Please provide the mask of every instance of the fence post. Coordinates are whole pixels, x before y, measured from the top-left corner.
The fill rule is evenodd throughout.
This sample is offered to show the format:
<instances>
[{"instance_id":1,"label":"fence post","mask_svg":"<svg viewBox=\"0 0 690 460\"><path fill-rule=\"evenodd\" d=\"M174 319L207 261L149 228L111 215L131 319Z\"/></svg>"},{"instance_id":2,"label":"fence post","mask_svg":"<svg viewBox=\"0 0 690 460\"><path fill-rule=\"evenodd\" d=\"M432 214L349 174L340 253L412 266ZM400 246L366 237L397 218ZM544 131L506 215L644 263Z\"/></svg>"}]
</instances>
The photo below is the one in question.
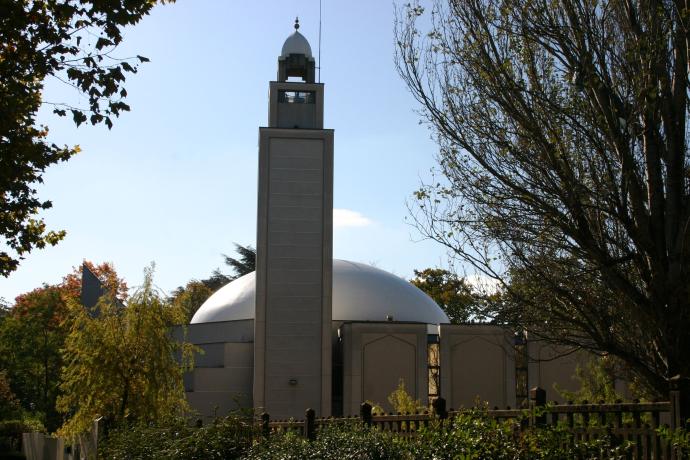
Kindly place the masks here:
<instances>
[{"instance_id":1,"label":"fence post","mask_svg":"<svg viewBox=\"0 0 690 460\"><path fill-rule=\"evenodd\" d=\"M690 379L677 375L669 379L669 392L671 407L671 428L685 428L690 418Z\"/></svg>"},{"instance_id":2,"label":"fence post","mask_svg":"<svg viewBox=\"0 0 690 460\"><path fill-rule=\"evenodd\" d=\"M446 409L446 401L443 397L439 397L432 402L432 406L434 413L440 420L444 420L448 417L448 413Z\"/></svg>"},{"instance_id":3,"label":"fence post","mask_svg":"<svg viewBox=\"0 0 690 460\"><path fill-rule=\"evenodd\" d=\"M540 415L536 415L536 411L543 411L544 407L546 404L546 391L539 387L535 387L530 390L529 394L530 398L530 410L531 408L530 424L533 426L542 426L546 424L546 415L544 411Z\"/></svg>"},{"instance_id":4,"label":"fence post","mask_svg":"<svg viewBox=\"0 0 690 460\"><path fill-rule=\"evenodd\" d=\"M315 412L312 408L308 408L305 413L306 418L305 419L305 435L308 440L311 441L315 440L316 436L315 435Z\"/></svg>"},{"instance_id":5,"label":"fence post","mask_svg":"<svg viewBox=\"0 0 690 460\"><path fill-rule=\"evenodd\" d=\"M269 414L265 412L264 411L261 415L261 433L264 438L268 438L270 434L270 428L269 424L270 418Z\"/></svg>"},{"instance_id":6,"label":"fence post","mask_svg":"<svg viewBox=\"0 0 690 460\"><path fill-rule=\"evenodd\" d=\"M90 434L92 444L88 447L93 447L93 455L96 456L98 451L98 446L100 442L104 440L105 436L106 438L111 425L109 417L102 416L93 421L91 430Z\"/></svg>"},{"instance_id":7,"label":"fence post","mask_svg":"<svg viewBox=\"0 0 690 460\"><path fill-rule=\"evenodd\" d=\"M365 402L360 405L360 416L364 425L371 428L372 422L372 407L369 403Z\"/></svg>"}]
</instances>

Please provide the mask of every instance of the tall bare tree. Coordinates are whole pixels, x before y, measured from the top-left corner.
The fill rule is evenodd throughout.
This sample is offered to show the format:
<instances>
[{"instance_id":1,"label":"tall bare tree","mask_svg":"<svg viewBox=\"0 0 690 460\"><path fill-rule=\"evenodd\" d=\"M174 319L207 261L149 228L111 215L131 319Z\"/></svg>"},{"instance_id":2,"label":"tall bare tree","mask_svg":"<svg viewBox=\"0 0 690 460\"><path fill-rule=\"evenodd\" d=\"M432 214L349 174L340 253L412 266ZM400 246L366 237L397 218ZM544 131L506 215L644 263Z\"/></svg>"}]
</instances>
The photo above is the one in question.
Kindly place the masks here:
<instances>
[{"instance_id":1,"label":"tall bare tree","mask_svg":"<svg viewBox=\"0 0 690 460\"><path fill-rule=\"evenodd\" d=\"M452 254L502 282L510 299L499 306L496 315L545 338L621 358L653 393L665 394L670 376L690 373L690 168L687 149L689 3L681 0L436 0L429 9L414 3L399 11L396 29L398 71L417 100L438 142L439 181L420 188L412 214L421 233L447 246Z\"/></svg>"}]
</instances>

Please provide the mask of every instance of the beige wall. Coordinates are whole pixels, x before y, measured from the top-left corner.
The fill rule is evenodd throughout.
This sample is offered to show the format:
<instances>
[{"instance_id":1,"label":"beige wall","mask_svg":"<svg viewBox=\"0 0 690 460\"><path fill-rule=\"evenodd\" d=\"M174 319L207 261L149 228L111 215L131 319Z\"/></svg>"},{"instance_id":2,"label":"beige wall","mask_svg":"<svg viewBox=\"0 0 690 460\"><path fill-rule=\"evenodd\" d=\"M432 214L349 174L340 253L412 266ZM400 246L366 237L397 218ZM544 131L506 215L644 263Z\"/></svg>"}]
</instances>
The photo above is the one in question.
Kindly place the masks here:
<instances>
[{"instance_id":1,"label":"beige wall","mask_svg":"<svg viewBox=\"0 0 690 460\"><path fill-rule=\"evenodd\" d=\"M512 332L496 326L486 325L441 325L441 394L446 400L449 408L473 407L477 398L482 402L488 402L491 407L515 406L515 370Z\"/></svg>"},{"instance_id":2,"label":"beige wall","mask_svg":"<svg viewBox=\"0 0 690 460\"><path fill-rule=\"evenodd\" d=\"M370 401L382 405L387 412L393 409L386 398L397 388L400 378L404 379L407 392L427 405L428 388L427 383L427 324L386 323L345 323L341 328L344 349L343 358L343 411L345 415L357 415L361 402Z\"/></svg>"},{"instance_id":3,"label":"beige wall","mask_svg":"<svg viewBox=\"0 0 690 460\"><path fill-rule=\"evenodd\" d=\"M185 387L187 399L191 406L202 418L209 419L216 415L221 416L225 415L230 411L252 408L253 348L253 343L225 342L227 343L213 343L199 344L200 349L209 352L197 357L194 369L185 376ZM207 323L221 328L228 323ZM206 358L204 361L198 358Z\"/></svg>"},{"instance_id":4,"label":"beige wall","mask_svg":"<svg viewBox=\"0 0 690 460\"><path fill-rule=\"evenodd\" d=\"M538 386L545 390L548 401L566 402L557 390L577 391L581 385L575 376L577 367L586 365L594 356L588 352L581 350L573 352L572 348L551 345L538 341L528 341L529 367L528 371L529 381L529 389Z\"/></svg>"},{"instance_id":5,"label":"beige wall","mask_svg":"<svg viewBox=\"0 0 690 460\"><path fill-rule=\"evenodd\" d=\"M269 85L269 126L279 128L323 129L323 113L324 85L320 83L284 82L272 81ZM282 90L290 91L315 92L315 104L282 104L278 102L278 93Z\"/></svg>"},{"instance_id":6,"label":"beige wall","mask_svg":"<svg viewBox=\"0 0 690 460\"><path fill-rule=\"evenodd\" d=\"M254 382L253 401L256 409L268 412L273 418L302 418L306 408L313 408L318 416L329 416L331 411L331 329L333 140L333 130L324 130L261 128L259 155L259 201L258 205Z\"/></svg>"}]
</instances>

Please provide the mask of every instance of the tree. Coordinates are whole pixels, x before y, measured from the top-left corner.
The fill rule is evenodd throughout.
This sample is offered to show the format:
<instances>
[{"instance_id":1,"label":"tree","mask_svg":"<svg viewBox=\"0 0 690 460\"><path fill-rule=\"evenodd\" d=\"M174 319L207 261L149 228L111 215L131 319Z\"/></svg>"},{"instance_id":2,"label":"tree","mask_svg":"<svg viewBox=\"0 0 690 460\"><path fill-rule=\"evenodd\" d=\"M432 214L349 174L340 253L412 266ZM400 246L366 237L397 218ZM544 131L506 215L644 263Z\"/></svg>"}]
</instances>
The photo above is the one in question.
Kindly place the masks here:
<instances>
[{"instance_id":1,"label":"tree","mask_svg":"<svg viewBox=\"0 0 690 460\"><path fill-rule=\"evenodd\" d=\"M121 302L127 301L128 293L128 288L127 283L123 279L119 277L112 263L106 262L97 265L87 260L82 262L99 280L102 284L105 291L110 292ZM81 267L73 267L73 271L64 277L61 284L61 287L69 298L78 301L80 300L82 284L82 272Z\"/></svg>"},{"instance_id":2,"label":"tree","mask_svg":"<svg viewBox=\"0 0 690 460\"><path fill-rule=\"evenodd\" d=\"M239 254L239 258L236 259L223 254L225 260L225 264L229 266L233 269L234 273L233 279L235 279L255 271L256 263L256 250L249 245L245 246L235 243L234 244L236 253Z\"/></svg>"},{"instance_id":3,"label":"tree","mask_svg":"<svg viewBox=\"0 0 690 460\"><path fill-rule=\"evenodd\" d=\"M579 389L576 391L569 391L556 388L559 392L562 398L576 403L593 402L598 402L603 401L609 404L613 404L624 399L623 395L619 394L616 390L616 376L620 371L615 360L608 356L602 356L591 360L582 365L578 365L576 369L575 376L579 383Z\"/></svg>"},{"instance_id":4,"label":"tree","mask_svg":"<svg viewBox=\"0 0 690 460\"><path fill-rule=\"evenodd\" d=\"M65 116L69 113L77 126L87 121L94 125L103 123L110 128L114 118L130 108L124 101L127 94L124 85L127 73L137 73L136 62L148 61L143 57L120 59L112 53L121 42L123 28L137 23L156 4L157 0L66 0L60 1L16 0L3 3L0 9L0 139L0 233L6 248L0 251L0 275L7 276L16 269L21 259L33 249L57 244L65 235L65 231L48 231L42 218L36 217L40 211L52 207L52 202L37 198L35 185L42 182L42 174L48 166L67 160L79 151L79 147L58 146L47 141L48 127L36 125L36 114L42 104L52 104L55 115ZM53 77L73 87L89 100L86 107L74 107L42 100L44 80Z\"/></svg>"},{"instance_id":5,"label":"tree","mask_svg":"<svg viewBox=\"0 0 690 460\"><path fill-rule=\"evenodd\" d=\"M0 362L7 373L12 389L26 411L37 414L45 426L51 431L60 426L62 417L55 409L62 360L60 354L60 349L63 345L66 333L62 325L67 313L66 303L59 287L46 285L18 297L10 316L5 319L0 326Z\"/></svg>"},{"instance_id":6,"label":"tree","mask_svg":"<svg viewBox=\"0 0 690 460\"><path fill-rule=\"evenodd\" d=\"M63 283L56 285L45 285L17 297L14 304L0 323L0 367L5 370L13 392L17 397L25 411L36 414L49 431L54 431L63 423L63 416L55 409L63 363L61 352L70 327L68 303L79 303L81 284L81 271L76 267L73 272L63 278ZM86 260L85 263L107 288L114 288L122 300L126 297L126 284L119 278L113 266L107 263L96 265Z\"/></svg>"},{"instance_id":7,"label":"tree","mask_svg":"<svg viewBox=\"0 0 690 460\"><path fill-rule=\"evenodd\" d=\"M483 318L484 311L480 306L480 297L464 279L449 271L438 268L428 268L420 271L414 270L415 277L410 282L430 296L444 311L452 324L460 324Z\"/></svg>"},{"instance_id":8,"label":"tree","mask_svg":"<svg viewBox=\"0 0 690 460\"><path fill-rule=\"evenodd\" d=\"M205 283L195 280L191 280L186 284L184 288L178 288L171 300L172 303L180 308L185 312L183 320L180 324L189 324L192 318L201 305L214 293Z\"/></svg>"},{"instance_id":9,"label":"tree","mask_svg":"<svg viewBox=\"0 0 690 460\"><path fill-rule=\"evenodd\" d=\"M143 284L130 298L123 309L111 294L102 297L98 305L100 315L94 318L80 305L71 302L70 309L72 317L71 326L63 351L64 363L60 395L57 402L58 409L66 415L67 420L60 430L64 434L77 434L86 431L96 417L104 416L117 423L126 419L130 421L158 422L170 417L183 414L188 409L182 380L183 370L191 368L193 347L187 343L178 343L170 335L170 327L180 323L185 313L182 309L171 305L153 288L152 269L146 269ZM177 353L182 358L180 363L176 358Z\"/></svg>"},{"instance_id":10,"label":"tree","mask_svg":"<svg viewBox=\"0 0 690 460\"><path fill-rule=\"evenodd\" d=\"M681 2L602 0L470 0L448 3L436 0L431 9L428 31L419 30L424 8L415 3L400 13L396 28L398 71L419 103L438 143L440 181L424 186L416 193L417 205L412 216L422 234L446 246L452 254L501 282L507 294L495 312L498 319L507 318L541 338L619 357L656 395L666 395L670 376L690 373L690 254L690 168L687 153L689 7Z\"/></svg>"},{"instance_id":11,"label":"tree","mask_svg":"<svg viewBox=\"0 0 690 460\"><path fill-rule=\"evenodd\" d=\"M0 421L10 419L18 418L21 413L18 399L16 397L12 391L5 373L4 371L0 371Z\"/></svg>"},{"instance_id":12,"label":"tree","mask_svg":"<svg viewBox=\"0 0 690 460\"><path fill-rule=\"evenodd\" d=\"M256 250L250 246L243 246L233 242L236 251L240 257L236 259L223 254L226 265L231 267L234 273L230 275L223 274L219 269L215 269L212 273L210 277L200 280L192 279L183 287L181 286L174 290L168 301L172 303L178 305L187 312L185 324L189 322L194 314L209 297L216 291L230 282L240 277L255 271Z\"/></svg>"}]
</instances>

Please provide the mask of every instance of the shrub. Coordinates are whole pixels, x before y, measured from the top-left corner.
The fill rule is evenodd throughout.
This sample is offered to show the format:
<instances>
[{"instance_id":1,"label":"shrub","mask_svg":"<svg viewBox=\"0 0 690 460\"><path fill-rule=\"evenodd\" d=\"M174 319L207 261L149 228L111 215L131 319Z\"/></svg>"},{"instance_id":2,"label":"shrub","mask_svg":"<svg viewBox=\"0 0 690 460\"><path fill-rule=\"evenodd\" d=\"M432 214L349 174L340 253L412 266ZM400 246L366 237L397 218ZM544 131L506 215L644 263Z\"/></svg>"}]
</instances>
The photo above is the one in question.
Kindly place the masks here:
<instances>
[{"instance_id":1,"label":"shrub","mask_svg":"<svg viewBox=\"0 0 690 460\"><path fill-rule=\"evenodd\" d=\"M295 433L274 434L268 440L255 444L249 452L245 455L244 460L300 460L304 459L335 460L398 460L409 459L405 442L390 433L384 433L377 430L364 428L358 423L337 425L324 428L319 432L316 441L310 442Z\"/></svg>"},{"instance_id":2,"label":"shrub","mask_svg":"<svg viewBox=\"0 0 690 460\"><path fill-rule=\"evenodd\" d=\"M16 452L20 450L22 439L22 433L35 432L45 432L45 429L41 423L32 419L16 419L14 420L4 420L0 421L0 452Z\"/></svg>"},{"instance_id":3,"label":"shrub","mask_svg":"<svg viewBox=\"0 0 690 460\"><path fill-rule=\"evenodd\" d=\"M387 399L396 412L401 414L408 413L415 413L419 411L423 411L428 408L422 404L419 400L414 399L414 397L407 392L404 379L400 378L398 387L389 395Z\"/></svg>"},{"instance_id":4,"label":"shrub","mask_svg":"<svg viewBox=\"0 0 690 460\"><path fill-rule=\"evenodd\" d=\"M138 424L121 426L110 431L99 450L99 457L116 460L126 460L149 459L153 460L176 459L227 459L238 458L251 446L254 428L252 424L236 416L220 417L212 424L198 428L190 426L183 420L175 420L167 426Z\"/></svg>"},{"instance_id":5,"label":"shrub","mask_svg":"<svg viewBox=\"0 0 690 460\"><path fill-rule=\"evenodd\" d=\"M459 414L454 420L444 422L451 426L440 429L437 424L421 430L417 439L411 447L412 458L456 459L518 459L519 445L516 441L512 426L508 423L501 423L491 418L483 416L482 412L477 410Z\"/></svg>"},{"instance_id":6,"label":"shrub","mask_svg":"<svg viewBox=\"0 0 690 460\"><path fill-rule=\"evenodd\" d=\"M606 438L588 442L575 442L571 434L562 427L554 427L550 426L522 431L517 430L516 421L498 421L488 416L481 410L464 412L448 423L449 427L440 430L437 425L422 429L418 437L410 447L410 457L415 459L430 458L439 460L478 459L570 460L574 458L622 458L628 445L613 446L610 439Z\"/></svg>"},{"instance_id":7,"label":"shrub","mask_svg":"<svg viewBox=\"0 0 690 460\"><path fill-rule=\"evenodd\" d=\"M408 438L373 428L368 428L357 422L326 426L318 432L316 440L309 442L299 434L293 432L273 434L267 439L260 439L246 418L231 416L217 420L214 424L199 428L192 427L183 421L176 421L165 427L140 425L124 426L109 433L99 453L102 458L117 460L132 459L183 459L304 460L415 460L419 459L452 460L484 459L491 460L569 460L575 458L617 459L626 457L629 444L615 446L608 437L588 442L576 441L564 426L550 426L520 431L513 421L500 422L490 417L482 410L464 412L454 419L445 421L442 428L437 421L420 430L417 437ZM677 446L687 442L688 437L679 435L674 438Z\"/></svg>"},{"instance_id":8,"label":"shrub","mask_svg":"<svg viewBox=\"0 0 690 460\"><path fill-rule=\"evenodd\" d=\"M662 438L670 442L671 447L675 449L680 458L690 458L690 430L681 428L672 429L667 426L663 426L656 429Z\"/></svg>"},{"instance_id":9,"label":"shrub","mask_svg":"<svg viewBox=\"0 0 690 460\"><path fill-rule=\"evenodd\" d=\"M237 458L251 447L254 434L254 427L251 421L234 416L216 419L213 424L193 430L190 436L176 438L170 449L171 458L182 459L230 459Z\"/></svg>"}]
</instances>

